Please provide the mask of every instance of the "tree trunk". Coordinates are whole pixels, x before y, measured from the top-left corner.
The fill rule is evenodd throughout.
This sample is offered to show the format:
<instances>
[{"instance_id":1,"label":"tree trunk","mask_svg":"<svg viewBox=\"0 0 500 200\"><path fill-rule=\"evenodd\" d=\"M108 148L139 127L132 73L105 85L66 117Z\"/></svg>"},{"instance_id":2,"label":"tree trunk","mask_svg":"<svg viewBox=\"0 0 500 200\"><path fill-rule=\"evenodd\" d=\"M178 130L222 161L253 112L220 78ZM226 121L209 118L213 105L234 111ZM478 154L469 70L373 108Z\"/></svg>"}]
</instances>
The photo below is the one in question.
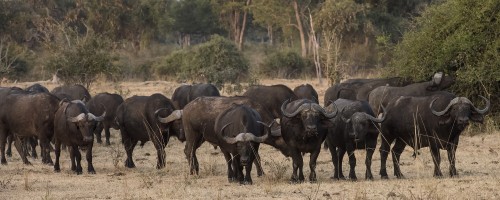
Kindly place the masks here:
<instances>
[{"instance_id":1,"label":"tree trunk","mask_svg":"<svg viewBox=\"0 0 500 200\"><path fill-rule=\"evenodd\" d=\"M238 49L240 52L243 48L244 38L244 32L246 27L247 15L248 12L247 9L244 9L243 21L241 25L241 30L239 36L239 40L237 44L238 44ZM251 1L252 0L247 0L246 5L247 8L250 5Z\"/></svg>"},{"instance_id":2,"label":"tree trunk","mask_svg":"<svg viewBox=\"0 0 500 200\"><path fill-rule=\"evenodd\" d=\"M307 55L307 49L305 39L304 30L301 22L300 13L298 6L297 0L294 0L293 2L293 6L295 11L295 15L297 23L297 26L299 30L300 39L301 41L302 57L306 57Z\"/></svg>"},{"instance_id":3,"label":"tree trunk","mask_svg":"<svg viewBox=\"0 0 500 200\"><path fill-rule=\"evenodd\" d=\"M268 33L269 43L272 47L273 43L273 29L272 25L268 25L267 30L268 28Z\"/></svg>"}]
</instances>

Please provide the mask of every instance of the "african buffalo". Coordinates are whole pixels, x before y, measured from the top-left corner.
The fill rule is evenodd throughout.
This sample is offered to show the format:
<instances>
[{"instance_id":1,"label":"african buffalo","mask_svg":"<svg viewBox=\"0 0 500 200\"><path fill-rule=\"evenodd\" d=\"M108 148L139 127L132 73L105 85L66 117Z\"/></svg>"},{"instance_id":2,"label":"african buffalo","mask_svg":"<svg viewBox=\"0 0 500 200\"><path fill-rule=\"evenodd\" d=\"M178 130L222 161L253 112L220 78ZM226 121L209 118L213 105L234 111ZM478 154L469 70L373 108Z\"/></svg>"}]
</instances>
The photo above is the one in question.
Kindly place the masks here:
<instances>
[{"instance_id":1,"label":"african buffalo","mask_svg":"<svg viewBox=\"0 0 500 200\"><path fill-rule=\"evenodd\" d=\"M280 105L285 101L290 99L291 101L299 99L291 89L284 85L278 84L280 85L264 86L253 86L248 89L243 95L260 104L266 109L271 112L274 118L281 118L282 116L280 109Z\"/></svg>"},{"instance_id":2,"label":"african buffalo","mask_svg":"<svg viewBox=\"0 0 500 200\"><path fill-rule=\"evenodd\" d=\"M26 88L25 87L25 91L31 92L34 93L44 92L49 93L49 90L45 87L38 83L36 83L32 85Z\"/></svg>"},{"instance_id":3,"label":"african buffalo","mask_svg":"<svg viewBox=\"0 0 500 200\"><path fill-rule=\"evenodd\" d=\"M81 100L85 102L88 102L91 98L91 96L87 89L83 86L78 84L74 85L66 85L57 87L52 90L51 93L58 97L61 100L65 98L69 100Z\"/></svg>"},{"instance_id":4,"label":"african buffalo","mask_svg":"<svg viewBox=\"0 0 500 200\"><path fill-rule=\"evenodd\" d=\"M86 149L86 159L88 163L88 174L95 174L95 170L92 163L93 132L96 127L98 122L104 120L106 113L104 112L101 116L97 117L88 111L84 103L78 99L71 102L65 100L60 102L60 106L55 115L54 122L55 153L54 172L60 172L60 168L59 161L61 149L61 144L65 144L69 149L71 164L71 170L76 172L78 175L82 174L81 159L81 155L79 147Z\"/></svg>"},{"instance_id":5,"label":"african buffalo","mask_svg":"<svg viewBox=\"0 0 500 200\"><path fill-rule=\"evenodd\" d=\"M315 103L319 104L318 95L315 89L309 84L303 84L294 88L294 90L293 90L298 99L308 99L315 102Z\"/></svg>"},{"instance_id":6,"label":"african buffalo","mask_svg":"<svg viewBox=\"0 0 500 200\"><path fill-rule=\"evenodd\" d=\"M53 95L48 93L41 93L31 94L22 93L7 95L4 103L0 105L0 139L1 161L2 164L6 164L5 153L5 140L7 136L12 134L16 141L16 147L22 159L25 164L30 164L26 157L24 150L21 146L21 139L29 137L36 136L40 141L41 149L42 163L49 164L53 163L50 157L50 141L53 135L54 127L54 117L59 105L59 99Z\"/></svg>"},{"instance_id":7,"label":"african buffalo","mask_svg":"<svg viewBox=\"0 0 500 200\"><path fill-rule=\"evenodd\" d=\"M455 78L451 76L445 76L442 72L436 73L431 81L416 83L401 87L385 86L381 86L376 88L370 92L369 97L369 102L375 114L378 115L380 112L379 106L386 106L388 103L390 101L401 96L428 96L438 91L441 91L448 88L455 82Z\"/></svg>"},{"instance_id":8,"label":"african buffalo","mask_svg":"<svg viewBox=\"0 0 500 200\"><path fill-rule=\"evenodd\" d=\"M154 94L150 96L134 96L127 99L119 106L116 112L116 119L119 126L123 144L128 157L125 162L125 166L129 168L135 167L132 157L133 151L137 143L141 140L141 145L148 141L152 141L157 151L157 156L158 156L156 168L159 169L164 168L166 163L165 158L165 148L171 136L176 136L179 140L183 140L183 135L180 130L179 125L176 121L180 121L179 118L182 111L175 110L171 100L160 94Z\"/></svg>"},{"instance_id":9,"label":"african buffalo","mask_svg":"<svg viewBox=\"0 0 500 200\"><path fill-rule=\"evenodd\" d=\"M234 104L246 105L257 111L260 115L264 123L269 124L275 120L266 108L246 97L199 97L185 106L183 110L182 119L186 140L184 152L188 160L191 174L198 174L199 170L199 166L196 154L196 149L205 141L216 141L217 139L214 130L215 121L217 117L221 113L229 108ZM270 145L280 150L285 156L289 156L289 151L288 147L279 134L277 130L276 132L266 139L263 143ZM260 175L262 172L257 171ZM256 156L259 154L256 151Z\"/></svg>"},{"instance_id":10,"label":"african buffalo","mask_svg":"<svg viewBox=\"0 0 500 200\"><path fill-rule=\"evenodd\" d=\"M105 133L106 145L110 145L110 128L119 129L119 127L115 120L116 115L116 111L119 105L124 102L123 98L117 94L111 94L106 92L104 93L100 93L96 95L86 103L88 109L93 115L99 116L106 112L106 115L103 121L98 123L97 128L93 131L97 139L97 143L102 143L101 137L101 133L104 128Z\"/></svg>"},{"instance_id":11,"label":"african buffalo","mask_svg":"<svg viewBox=\"0 0 500 200\"><path fill-rule=\"evenodd\" d=\"M447 92L440 92L431 96L421 97L414 97L402 96L389 102L385 121L381 124L382 142L380 147L381 163L380 175L383 179L387 179L386 162L389 152L391 150L394 167L394 175L398 178L404 178L399 167L399 158L406 145L411 146L415 151L424 147L430 147L431 153L433 157L434 167L434 177L441 177L442 175L439 165L441 160L439 149L446 149L447 151L450 164L449 172L452 177L458 175L455 165L455 154L461 132L467 127L470 121L482 123L484 114L489 110L490 105L490 101L481 96L486 102L485 108L481 110L475 107L470 100L464 97L459 97ZM395 140L395 145L390 150L390 145Z\"/></svg>"},{"instance_id":12,"label":"african buffalo","mask_svg":"<svg viewBox=\"0 0 500 200\"><path fill-rule=\"evenodd\" d=\"M316 161L321 149L321 144L324 140L327 134L328 130L332 125L330 119L335 117L337 113L337 110L330 112L325 111L319 104L307 99L300 99L288 103L288 100L282 104L281 109L283 116L281 120L281 130L282 136L288 146L289 146L293 163L293 170L291 180L292 183L299 183L304 181L303 168L303 162L302 153L311 153L309 166L311 171L309 177L309 181L314 182L317 180L315 171L316 165Z\"/></svg>"},{"instance_id":13,"label":"african buffalo","mask_svg":"<svg viewBox=\"0 0 500 200\"><path fill-rule=\"evenodd\" d=\"M341 112L336 117L330 120L334 125L328 129L328 133L326 141L328 143L334 166L334 172L333 179L345 179L342 170L342 161L346 151L348 152L350 168L349 177L352 181L357 179L355 172L356 160L354 153L354 150L359 149L366 149L366 157L365 161L366 167L365 179L373 179L373 176L371 172L371 166L372 156L376 147L378 135L379 135L378 124L384 120L384 116L380 119L376 118L368 102L364 101L341 99L337 99L334 103ZM328 110L333 109L333 104L331 104L325 109Z\"/></svg>"},{"instance_id":14,"label":"african buffalo","mask_svg":"<svg viewBox=\"0 0 500 200\"><path fill-rule=\"evenodd\" d=\"M219 90L213 85L209 83L204 84L202 83L203 84L183 85L182 85L175 90L172 96L172 100L177 109L183 109L185 105L192 101L198 97L205 96L220 96Z\"/></svg>"},{"instance_id":15,"label":"african buffalo","mask_svg":"<svg viewBox=\"0 0 500 200\"><path fill-rule=\"evenodd\" d=\"M409 84L409 82L402 78L398 77L392 77L394 78L372 79L349 79L339 84L330 87L326 90L324 98L324 106L328 106L332 102L340 98L353 100L357 100L368 101L368 96L371 91L377 87L386 85L395 86L403 86Z\"/></svg>"},{"instance_id":16,"label":"african buffalo","mask_svg":"<svg viewBox=\"0 0 500 200\"><path fill-rule=\"evenodd\" d=\"M231 182L238 181L242 184L252 184L251 174L252 164L255 158L255 152L258 152L259 144L265 141L269 134L263 135L264 130L264 126L260 124L262 120L258 112L246 105L241 105L233 104L231 107L219 114L215 122L215 137L207 137L206 140L215 145L219 146L225 157L228 165L228 180ZM242 171L243 167L245 167L245 176Z\"/></svg>"}]
</instances>

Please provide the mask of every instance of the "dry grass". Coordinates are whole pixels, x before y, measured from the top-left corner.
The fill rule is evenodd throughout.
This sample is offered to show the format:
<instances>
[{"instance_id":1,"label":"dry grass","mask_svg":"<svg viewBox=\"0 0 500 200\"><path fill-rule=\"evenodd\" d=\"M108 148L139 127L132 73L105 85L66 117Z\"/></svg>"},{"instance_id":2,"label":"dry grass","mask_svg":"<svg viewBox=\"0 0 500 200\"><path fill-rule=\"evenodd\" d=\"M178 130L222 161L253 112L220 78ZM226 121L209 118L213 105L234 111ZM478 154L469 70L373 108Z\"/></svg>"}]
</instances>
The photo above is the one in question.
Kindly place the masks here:
<instances>
[{"instance_id":1,"label":"dry grass","mask_svg":"<svg viewBox=\"0 0 500 200\"><path fill-rule=\"evenodd\" d=\"M407 179L397 181L392 174L392 160L389 155L387 168L391 180L381 180L379 175L380 161L378 150L374 154L372 169L375 181L365 181L364 151L356 151L357 165L356 169L359 182L329 180L333 169L330 153L326 150L320 153L316 170L318 183L289 184L292 166L292 160L284 157L276 150L266 145L261 145L260 152L265 175L259 178L254 168L252 175L254 185L244 186L227 182L226 172L227 166L223 156L219 149L215 150L212 145L205 143L196 151L200 164L200 176L189 175L188 164L184 154L184 144L173 138L166 148L166 167L160 170L156 169L156 151L150 141L142 148L137 146L134 152L134 160L137 167L133 169L124 168L123 163L126 157L118 131L113 130L111 134L111 146L94 144L94 165L97 175L87 174L85 170L87 165L84 156L82 160L83 174L78 176L71 171L68 152L61 151L61 173L53 173L53 167L41 164L41 160L31 160L32 166L23 165L17 153L11 158L7 158L8 165L0 165L0 199L420 199L500 199L500 193L500 162L499 151L500 133L496 131L487 134L462 136L457 152L457 169L461 177L449 178L446 152L441 151L442 159L441 168L446 177L438 180L432 177L433 165L428 148L421 149L420 154L415 158L411 157L413 151L408 146L401 156L401 170ZM105 91L122 93L127 97L133 95L148 95L159 92L169 96L179 84L161 81L150 82L129 82L117 84L99 83L93 86L92 94ZM261 80L261 84L268 85L281 83L293 87L309 81L318 91L321 103L327 86L316 85L316 80ZM304 172L307 180L309 174L309 153L304 158ZM344 174L347 175L349 167L346 156L344 163ZM24 87L32 83L20 83L16 86ZM43 83L51 89L56 86Z\"/></svg>"}]
</instances>

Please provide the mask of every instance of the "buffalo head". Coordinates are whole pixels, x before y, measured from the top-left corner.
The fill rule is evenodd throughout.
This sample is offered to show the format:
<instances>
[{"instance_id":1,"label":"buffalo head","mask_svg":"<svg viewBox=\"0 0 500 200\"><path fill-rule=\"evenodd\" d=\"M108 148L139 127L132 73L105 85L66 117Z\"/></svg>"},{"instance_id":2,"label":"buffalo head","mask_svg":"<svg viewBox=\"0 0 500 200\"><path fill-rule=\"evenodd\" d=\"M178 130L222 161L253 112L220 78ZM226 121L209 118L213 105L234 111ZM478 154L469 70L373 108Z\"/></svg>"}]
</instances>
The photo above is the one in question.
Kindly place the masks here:
<instances>
[{"instance_id":1,"label":"buffalo head","mask_svg":"<svg viewBox=\"0 0 500 200\"><path fill-rule=\"evenodd\" d=\"M81 133L84 142L89 142L93 141L93 132L96 127L97 123L98 122L103 121L106 114L106 112L104 112L101 116L97 117L91 113L87 112L81 112L81 113L73 117L67 117L67 121L73 123L76 127L76 129Z\"/></svg>"},{"instance_id":2,"label":"buffalo head","mask_svg":"<svg viewBox=\"0 0 500 200\"><path fill-rule=\"evenodd\" d=\"M222 138L226 143L236 145L236 148L240 157L240 162L243 166L247 166L252 164L249 161L255 150L252 148L254 148L251 144L251 142L260 143L264 142L268 137L269 133L264 134L266 135L260 136L256 136L252 133L244 131L240 133L233 137L224 136ZM219 134L223 135L224 129L233 123L228 123L222 127Z\"/></svg>"},{"instance_id":3,"label":"buffalo head","mask_svg":"<svg viewBox=\"0 0 500 200\"><path fill-rule=\"evenodd\" d=\"M162 108L155 111L155 115L159 122L164 123L162 124L167 124L171 123L171 124L166 131L168 131L175 134L180 141L185 141L185 138L181 119L182 118L183 110L175 110L171 112L168 116L163 118L159 116L159 112L163 110L167 110L167 108Z\"/></svg>"},{"instance_id":4,"label":"buffalo head","mask_svg":"<svg viewBox=\"0 0 500 200\"><path fill-rule=\"evenodd\" d=\"M484 118L483 117L488 111L490 107L490 102L486 97L480 96L481 98L485 100L486 104L484 109L480 109L476 108L470 100L465 97L457 97L451 100L443 111L436 111L432 108L434 103L437 99L432 100L429 106L431 111L434 115L442 117L442 120L440 120L440 124L446 124L453 123L457 124L459 128L465 128L469 124L469 120L476 122L482 123Z\"/></svg>"},{"instance_id":5,"label":"buffalo head","mask_svg":"<svg viewBox=\"0 0 500 200\"><path fill-rule=\"evenodd\" d=\"M309 137L318 135L318 130L322 124L319 124L325 122L330 123L329 119L334 118L337 114L338 110L332 111L333 112L328 112L324 109L318 104L306 99L297 100L292 102L287 106L289 99L282 104L281 109L282 114L286 117L300 120L304 129L305 137Z\"/></svg>"},{"instance_id":6,"label":"buffalo head","mask_svg":"<svg viewBox=\"0 0 500 200\"><path fill-rule=\"evenodd\" d=\"M348 133L348 137L356 142L365 140L367 134L371 129L371 125L375 125L375 123L382 123L385 119L386 112L385 107L382 106L383 113L381 117L380 118L376 118L369 114L364 112L356 112L352 114L349 118L345 118L344 115L344 109L342 109L341 113L341 117L344 122L346 125L346 129Z\"/></svg>"},{"instance_id":7,"label":"buffalo head","mask_svg":"<svg viewBox=\"0 0 500 200\"><path fill-rule=\"evenodd\" d=\"M435 73L432 79L432 85L427 88L427 90L432 91L437 91L444 90L448 88L455 83L455 77L450 75L446 76L445 75L443 72L439 72Z\"/></svg>"}]
</instances>

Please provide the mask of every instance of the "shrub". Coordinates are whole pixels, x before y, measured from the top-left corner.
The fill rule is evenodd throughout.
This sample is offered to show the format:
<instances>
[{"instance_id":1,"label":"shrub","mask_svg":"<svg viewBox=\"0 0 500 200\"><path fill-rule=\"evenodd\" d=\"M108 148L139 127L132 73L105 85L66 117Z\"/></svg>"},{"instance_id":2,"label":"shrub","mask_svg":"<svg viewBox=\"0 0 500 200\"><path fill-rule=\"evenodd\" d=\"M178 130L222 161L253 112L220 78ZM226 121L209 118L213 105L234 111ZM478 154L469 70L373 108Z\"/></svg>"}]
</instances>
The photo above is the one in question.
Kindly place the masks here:
<instances>
[{"instance_id":1,"label":"shrub","mask_svg":"<svg viewBox=\"0 0 500 200\"><path fill-rule=\"evenodd\" d=\"M192 47L192 49L179 50L165 57L161 62L156 64L156 71L159 75L168 76L172 74L182 79L197 80L205 81L220 86L224 83L227 82L233 83L238 82L241 77L247 75L248 71L248 62L236 48L232 42L220 36L215 35L208 42Z\"/></svg>"},{"instance_id":2,"label":"shrub","mask_svg":"<svg viewBox=\"0 0 500 200\"><path fill-rule=\"evenodd\" d=\"M297 52L288 50L284 51L279 51L271 54L265 58L263 62L259 67L259 73L264 76L275 78L298 78L301 74L306 74L310 75L314 69L313 64L311 60L302 58Z\"/></svg>"},{"instance_id":3,"label":"shrub","mask_svg":"<svg viewBox=\"0 0 500 200\"><path fill-rule=\"evenodd\" d=\"M119 72L119 68L113 64L114 58L110 53L110 41L101 36L91 34L84 37L75 39L75 44L72 46L60 46L56 48L53 55L48 62L48 68L52 71L56 73L65 84L82 84L89 88L91 84L95 81L99 74L103 74L110 77Z\"/></svg>"},{"instance_id":4,"label":"shrub","mask_svg":"<svg viewBox=\"0 0 500 200\"><path fill-rule=\"evenodd\" d=\"M437 71L444 71L457 76L457 81L451 90L458 95L468 97L474 102L482 102L478 95L489 97L492 103L493 114L498 116L500 112L499 96L495 96L500 93L500 36L498 32L500 28L500 2L496 0L450 0L438 5L430 6L423 15L416 20L415 29L406 33L401 43L397 45L394 54L394 58L390 65L389 71L390 75L408 77L416 81L424 80Z\"/></svg>"}]
</instances>

